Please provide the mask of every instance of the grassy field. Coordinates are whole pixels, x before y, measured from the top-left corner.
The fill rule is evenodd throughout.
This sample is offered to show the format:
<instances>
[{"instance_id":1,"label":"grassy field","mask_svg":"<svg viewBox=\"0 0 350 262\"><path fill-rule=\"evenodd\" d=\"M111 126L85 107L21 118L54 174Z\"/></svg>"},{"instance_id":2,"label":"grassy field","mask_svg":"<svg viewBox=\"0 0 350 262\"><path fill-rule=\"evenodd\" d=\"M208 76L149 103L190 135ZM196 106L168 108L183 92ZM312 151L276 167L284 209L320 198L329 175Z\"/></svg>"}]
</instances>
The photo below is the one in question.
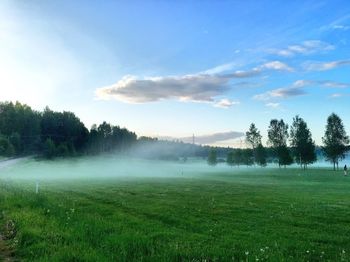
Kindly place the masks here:
<instances>
[{"instance_id":1,"label":"grassy field","mask_svg":"<svg viewBox=\"0 0 350 262\"><path fill-rule=\"evenodd\" d=\"M350 177L343 177L340 172L313 169L305 171L294 169L252 169L242 168L222 171L222 169L209 173L200 173L196 176L185 177L151 178L88 179L49 181L42 183L40 193L34 195L34 185L32 181L21 182L0 180L0 207L2 211L2 224L8 224L11 219L14 223L16 235L7 240L8 246L13 249L16 258L26 261L330 261L350 261Z\"/></svg>"}]
</instances>

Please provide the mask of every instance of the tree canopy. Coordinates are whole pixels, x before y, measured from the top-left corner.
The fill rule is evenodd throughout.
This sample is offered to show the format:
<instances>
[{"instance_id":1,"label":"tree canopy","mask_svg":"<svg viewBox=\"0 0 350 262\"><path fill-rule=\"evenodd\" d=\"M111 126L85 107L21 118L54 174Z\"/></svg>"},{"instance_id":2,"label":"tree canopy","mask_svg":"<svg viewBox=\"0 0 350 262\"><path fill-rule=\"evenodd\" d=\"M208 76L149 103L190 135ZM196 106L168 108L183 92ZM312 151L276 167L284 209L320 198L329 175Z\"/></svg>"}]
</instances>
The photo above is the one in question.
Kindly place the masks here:
<instances>
[{"instance_id":1,"label":"tree canopy","mask_svg":"<svg viewBox=\"0 0 350 262\"><path fill-rule=\"evenodd\" d=\"M283 119L279 120L275 119L270 120L270 125L268 129L268 141L274 149L276 155L278 159L278 162L279 166L284 165L284 166L289 165L293 162L288 148L287 145L287 141L289 136L288 131L288 124L284 123Z\"/></svg>"},{"instance_id":2,"label":"tree canopy","mask_svg":"<svg viewBox=\"0 0 350 262\"><path fill-rule=\"evenodd\" d=\"M213 166L217 164L217 153L215 149L211 149L209 152L208 158L207 160L208 164Z\"/></svg>"},{"instance_id":3,"label":"tree canopy","mask_svg":"<svg viewBox=\"0 0 350 262\"><path fill-rule=\"evenodd\" d=\"M346 133L345 128L342 121L340 117L333 112L327 119L326 130L323 138L322 138L324 146L323 147L324 154L327 160L333 163L333 169L338 169L338 164L340 160L345 158L345 154L348 150L347 146L349 142L349 138Z\"/></svg>"},{"instance_id":4,"label":"tree canopy","mask_svg":"<svg viewBox=\"0 0 350 262\"><path fill-rule=\"evenodd\" d=\"M312 163L316 161L315 143L312 139L312 135L305 121L297 115L293 119L293 123L291 127L290 138L292 149L293 154L296 162L300 164L305 169L307 165Z\"/></svg>"}]
</instances>

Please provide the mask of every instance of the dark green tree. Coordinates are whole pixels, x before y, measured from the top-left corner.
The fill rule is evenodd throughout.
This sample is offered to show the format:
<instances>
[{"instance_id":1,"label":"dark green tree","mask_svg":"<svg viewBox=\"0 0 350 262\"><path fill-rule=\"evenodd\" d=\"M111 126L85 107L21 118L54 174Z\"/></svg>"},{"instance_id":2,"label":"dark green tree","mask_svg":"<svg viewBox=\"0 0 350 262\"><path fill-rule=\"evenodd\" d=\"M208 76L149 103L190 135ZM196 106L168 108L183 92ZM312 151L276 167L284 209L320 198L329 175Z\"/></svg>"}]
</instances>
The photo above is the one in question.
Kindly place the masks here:
<instances>
[{"instance_id":1,"label":"dark green tree","mask_svg":"<svg viewBox=\"0 0 350 262\"><path fill-rule=\"evenodd\" d=\"M249 148L244 148L246 149L242 149L242 160L243 164L249 166L254 164L254 155L253 150Z\"/></svg>"},{"instance_id":2,"label":"dark green tree","mask_svg":"<svg viewBox=\"0 0 350 262\"><path fill-rule=\"evenodd\" d=\"M342 121L339 116L334 113L332 113L328 118L324 137L322 139L324 144L323 149L324 154L327 160L333 163L333 168L335 171L338 166L339 160L345 159L345 155L348 150L347 146L349 142L349 138L346 133L345 128Z\"/></svg>"},{"instance_id":3,"label":"dark green tree","mask_svg":"<svg viewBox=\"0 0 350 262\"><path fill-rule=\"evenodd\" d=\"M317 159L315 151L315 144L313 140L312 141L312 136L310 130L309 130L305 121L297 115L297 116L293 118L293 123L291 127L290 140L295 161L302 167L306 170L307 165L312 163L316 161Z\"/></svg>"},{"instance_id":4,"label":"dark green tree","mask_svg":"<svg viewBox=\"0 0 350 262\"><path fill-rule=\"evenodd\" d=\"M47 139L46 140L44 146L44 157L48 159L51 159L55 157L57 153L55 144L53 140L49 138Z\"/></svg>"},{"instance_id":5,"label":"dark green tree","mask_svg":"<svg viewBox=\"0 0 350 262\"><path fill-rule=\"evenodd\" d=\"M278 152L279 160L279 164L282 166L286 167L287 165L291 165L293 163L293 159L291 155L290 151L286 145L283 145L279 147L277 151Z\"/></svg>"},{"instance_id":6,"label":"dark green tree","mask_svg":"<svg viewBox=\"0 0 350 262\"><path fill-rule=\"evenodd\" d=\"M255 155L256 162L257 164L263 167L266 166L267 162L266 157L267 159L267 156L266 151L264 147L261 143L257 146L256 151L256 157Z\"/></svg>"},{"instance_id":7,"label":"dark green tree","mask_svg":"<svg viewBox=\"0 0 350 262\"><path fill-rule=\"evenodd\" d=\"M15 104L11 102L0 102L0 132L4 137L8 138L13 145L16 152L16 154L26 154L35 152L39 149L40 141L40 121L41 115L37 112L32 110L29 106L16 102Z\"/></svg>"},{"instance_id":8,"label":"dark green tree","mask_svg":"<svg viewBox=\"0 0 350 262\"><path fill-rule=\"evenodd\" d=\"M15 148L14 147L7 138L3 137L0 136L0 155L8 157L13 156L15 152Z\"/></svg>"},{"instance_id":9,"label":"dark green tree","mask_svg":"<svg viewBox=\"0 0 350 262\"><path fill-rule=\"evenodd\" d=\"M233 159L234 155L234 152L232 151L230 152L228 152L226 162L228 165L233 166L234 164L234 157Z\"/></svg>"},{"instance_id":10,"label":"dark green tree","mask_svg":"<svg viewBox=\"0 0 350 262\"><path fill-rule=\"evenodd\" d=\"M238 148L234 150L233 153L233 161L234 165L240 166L239 165L243 164L243 150L239 148Z\"/></svg>"},{"instance_id":11,"label":"dark green tree","mask_svg":"<svg viewBox=\"0 0 350 262\"><path fill-rule=\"evenodd\" d=\"M215 149L211 149L209 152L208 158L207 161L209 165L215 166L217 163L217 153Z\"/></svg>"},{"instance_id":12,"label":"dark green tree","mask_svg":"<svg viewBox=\"0 0 350 262\"><path fill-rule=\"evenodd\" d=\"M276 157L277 155L279 166L283 165L285 166L291 164L289 160L293 158L289 155L289 157L286 155L290 154L290 153L287 146L287 140L289 136L288 131L288 124L284 123L284 122L281 118L281 120L274 119L270 121L270 125L268 129L268 143L273 147Z\"/></svg>"},{"instance_id":13,"label":"dark green tree","mask_svg":"<svg viewBox=\"0 0 350 262\"><path fill-rule=\"evenodd\" d=\"M20 147L22 147L21 138L18 132L14 132L14 134L13 132L9 138L9 142L13 145L15 153L18 154L20 154L22 152L22 148Z\"/></svg>"}]
</instances>

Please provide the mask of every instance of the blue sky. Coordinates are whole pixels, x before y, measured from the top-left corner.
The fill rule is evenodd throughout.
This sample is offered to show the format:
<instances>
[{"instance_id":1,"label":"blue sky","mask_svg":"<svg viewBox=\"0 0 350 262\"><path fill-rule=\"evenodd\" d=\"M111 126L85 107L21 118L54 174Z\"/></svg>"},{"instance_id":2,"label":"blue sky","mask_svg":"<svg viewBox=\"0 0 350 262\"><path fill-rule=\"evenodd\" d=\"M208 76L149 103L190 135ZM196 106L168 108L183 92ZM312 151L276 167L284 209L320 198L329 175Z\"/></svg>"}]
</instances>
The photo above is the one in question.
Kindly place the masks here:
<instances>
[{"instance_id":1,"label":"blue sky","mask_svg":"<svg viewBox=\"0 0 350 262\"><path fill-rule=\"evenodd\" d=\"M340 114L350 134L350 1L158 1L30 1L2 0L0 6L0 100L17 100L27 103L36 109L42 109L47 105L56 110L67 110L75 112L88 127L103 120L128 128L140 135L182 137L207 135L219 133L226 134L225 139L236 134L230 131L245 132L251 122L255 122L265 138L269 121L273 118L282 118L290 124L297 113L306 120L317 143L321 143L327 116L332 112ZM221 145L233 145L238 143L232 140L217 141L211 143Z\"/></svg>"}]
</instances>

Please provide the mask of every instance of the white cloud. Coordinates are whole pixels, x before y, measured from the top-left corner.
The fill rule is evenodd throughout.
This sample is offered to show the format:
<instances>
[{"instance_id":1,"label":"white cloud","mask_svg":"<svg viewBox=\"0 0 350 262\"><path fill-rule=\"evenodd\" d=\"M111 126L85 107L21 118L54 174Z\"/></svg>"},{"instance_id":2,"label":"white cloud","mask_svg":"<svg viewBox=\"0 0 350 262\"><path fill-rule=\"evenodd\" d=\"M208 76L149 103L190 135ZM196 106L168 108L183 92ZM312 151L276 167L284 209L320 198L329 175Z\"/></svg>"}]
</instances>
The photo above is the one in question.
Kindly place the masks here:
<instances>
[{"instance_id":1,"label":"white cloud","mask_svg":"<svg viewBox=\"0 0 350 262\"><path fill-rule=\"evenodd\" d=\"M234 105L238 105L241 103L238 101L232 101L228 99L221 99L221 100L215 103L214 106L217 107L224 108L228 108Z\"/></svg>"},{"instance_id":2,"label":"white cloud","mask_svg":"<svg viewBox=\"0 0 350 262\"><path fill-rule=\"evenodd\" d=\"M332 45L327 43L319 40L307 40L309 41L305 41L300 44L296 45L290 45L285 48L281 49L275 49L269 50L271 54L272 53L281 56L289 57L292 56L299 54L306 55L318 52L327 51L335 49L336 48Z\"/></svg>"},{"instance_id":3,"label":"white cloud","mask_svg":"<svg viewBox=\"0 0 350 262\"><path fill-rule=\"evenodd\" d=\"M346 83L343 83L331 81L323 81L322 85L325 87L334 88L346 88L350 87L350 84Z\"/></svg>"},{"instance_id":4,"label":"white cloud","mask_svg":"<svg viewBox=\"0 0 350 262\"><path fill-rule=\"evenodd\" d=\"M333 99L337 98L346 97L350 96L350 94L348 93L335 93L331 95L330 94L330 98L335 98Z\"/></svg>"},{"instance_id":5,"label":"white cloud","mask_svg":"<svg viewBox=\"0 0 350 262\"><path fill-rule=\"evenodd\" d=\"M335 93L330 96L332 98L338 98L343 96L344 95L339 93Z\"/></svg>"},{"instance_id":6,"label":"white cloud","mask_svg":"<svg viewBox=\"0 0 350 262\"><path fill-rule=\"evenodd\" d=\"M287 87L280 88L265 92L265 93L255 95L253 98L256 100L266 101L268 100L282 98L287 98L292 97L301 96L306 94L305 87L316 86L328 88L345 88L350 87L350 84L332 81L324 80L297 80L291 85ZM265 105L268 106L273 107L273 103L269 103Z\"/></svg>"},{"instance_id":7,"label":"white cloud","mask_svg":"<svg viewBox=\"0 0 350 262\"><path fill-rule=\"evenodd\" d=\"M341 30L346 31L350 29L350 26L344 25L334 25L330 27L332 28L330 29L337 30Z\"/></svg>"},{"instance_id":8,"label":"white cloud","mask_svg":"<svg viewBox=\"0 0 350 262\"><path fill-rule=\"evenodd\" d=\"M278 61L272 61L246 71L237 71L220 75L216 74L201 73L189 75L150 77L141 78L129 75L125 76L115 84L110 86L99 88L95 91L97 98L102 99L113 99L125 102L134 103L140 103L153 102L168 99L173 99L183 101L208 102L214 103L216 106L227 107L237 103L225 99L215 103L217 97L225 95L230 88L228 83L233 79L246 78L253 77L263 72L272 70L283 71L292 71L293 69L286 64ZM219 71L217 68L213 71Z\"/></svg>"},{"instance_id":9,"label":"white cloud","mask_svg":"<svg viewBox=\"0 0 350 262\"><path fill-rule=\"evenodd\" d=\"M280 105L280 103L266 103L265 106L272 108L278 108Z\"/></svg>"},{"instance_id":10,"label":"white cloud","mask_svg":"<svg viewBox=\"0 0 350 262\"><path fill-rule=\"evenodd\" d=\"M266 63L261 66L260 67L261 70L268 69L282 71L293 71L293 68L292 68L286 64L279 61L274 61Z\"/></svg>"},{"instance_id":11,"label":"white cloud","mask_svg":"<svg viewBox=\"0 0 350 262\"><path fill-rule=\"evenodd\" d=\"M321 62L308 62L304 63L303 68L308 71L325 71L333 69L341 66L345 66L350 65L350 60L337 60L339 61Z\"/></svg>"},{"instance_id":12,"label":"white cloud","mask_svg":"<svg viewBox=\"0 0 350 262\"><path fill-rule=\"evenodd\" d=\"M264 101L269 100L275 98L286 98L304 95L307 93L304 90L299 87L293 86L289 87L281 88L276 89L260 94L254 96L253 98L257 100L261 100Z\"/></svg>"},{"instance_id":13,"label":"white cloud","mask_svg":"<svg viewBox=\"0 0 350 262\"><path fill-rule=\"evenodd\" d=\"M350 87L350 84L346 83L339 82L326 80L298 80L293 83L293 86L297 87L314 86L319 86L329 88L345 88Z\"/></svg>"},{"instance_id":14,"label":"white cloud","mask_svg":"<svg viewBox=\"0 0 350 262\"><path fill-rule=\"evenodd\" d=\"M212 102L214 101L214 97L221 95L227 91L229 78L214 75L202 74L196 75L173 76L159 77L150 77L152 78L139 79L133 76L125 76L114 85L97 89L96 92L97 97L104 99L108 99L112 98L123 101L133 103L139 103L152 102L167 99L177 99L183 101Z\"/></svg>"},{"instance_id":15,"label":"white cloud","mask_svg":"<svg viewBox=\"0 0 350 262\"><path fill-rule=\"evenodd\" d=\"M225 63L227 64L223 64L210 69L206 70L200 73L205 74L218 74L232 69L233 67L234 69L235 63Z\"/></svg>"}]
</instances>

